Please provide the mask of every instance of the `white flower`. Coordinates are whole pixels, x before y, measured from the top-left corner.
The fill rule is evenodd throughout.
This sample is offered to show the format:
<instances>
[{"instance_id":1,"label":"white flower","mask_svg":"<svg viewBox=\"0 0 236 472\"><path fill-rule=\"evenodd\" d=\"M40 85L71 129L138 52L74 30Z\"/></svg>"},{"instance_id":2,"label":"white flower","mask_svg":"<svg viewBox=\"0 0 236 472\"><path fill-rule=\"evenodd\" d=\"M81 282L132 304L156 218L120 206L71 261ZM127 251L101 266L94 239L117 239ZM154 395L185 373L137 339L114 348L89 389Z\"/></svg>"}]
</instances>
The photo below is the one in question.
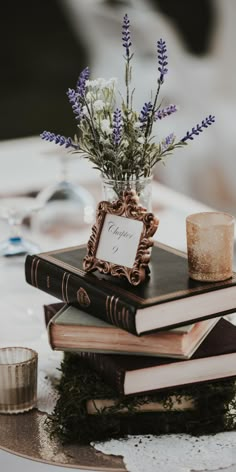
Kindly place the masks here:
<instances>
[{"instance_id":1,"label":"white flower","mask_svg":"<svg viewBox=\"0 0 236 472\"><path fill-rule=\"evenodd\" d=\"M93 104L94 111L99 111L104 110L102 109L106 106L105 105L104 101L100 100L96 100Z\"/></svg>"},{"instance_id":2,"label":"white flower","mask_svg":"<svg viewBox=\"0 0 236 472\"><path fill-rule=\"evenodd\" d=\"M87 80L86 82L86 86L88 86L92 88L94 88L98 86L99 84L98 80Z\"/></svg>"},{"instance_id":3,"label":"white flower","mask_svg":"<svg viewBox=\"0 0 236 472\"><path fill-rule=\"evenodd\" d=\"M105 137L103 137L100 133L99 140L103 145L109 144L110 143L109 138Z\"/></svg>"},{"instance_id":4,"label":"white flower","mask_svg":"<svg viewBox=\"0 0 236 472\"><path fill-rule=\"evenodd\" d=\"M89 102L91 102L93 99L93 94L91 92L87 92L86 96L86 100Z\"/></svg>"},{"instance_id":5,"label":"white flower","mask_svg":"<svg viewBox=\"0 0 236 472\"><path fill-rule=\"evenodd\" d=\"M138 121L135 123L134 124L134 128L140 128L142 125L142 123Z\"/></svg>"},{"instance_id":6,"label":"white flower","mask_svg":"<svg viewBox=\"0 0 236 472\"><path fill-rule=\"evenodd\" d=\"M107 82L107 86L110 87L116 87L117 83L118 83L118 79L115 77L110 78Z\"/></svg>"},{"instance_id":7,"label":"white flower","mask_svg":"<svg viewBox=\"0 0 236 472\"><path fill-rule=\"evenodd\" d=\"M103 119L101 122L101 129L104 133L108 134L108 135L112 133L112 128L110 126L110 121L107 119Z\"/></svg>"},{"instance_id":8,"label":"white flower","mask_svg":"<svg viewBox=\"0 0 236 472\"><path fill-rule=\"evenodd\" d=\"M137 142L141 143L139 144L144 144L145 140L144 137L139 137L137 140Z\"/></svg>"},{"instance_id":9,"label":"white flower","mask_svg":"<svg viewBox=\"0 0 236 472\"><path fill-rule=\"evenodd\" d=\"M97 88L101 89L108 88L110 89L116 86L118 81L117 78L113 77L107 80L103 78L98 78L96 82L97 82L96 84Z\"/></svg>"},{"instance_id":10,"label":"white flower","mask_svg":"<svg viewBox=\"0 0 236 472\"><path fill-rule=\"evenodd\" d=\"M106 86L106 80L103 78L97 78L98 86L99 89L105 88Z\"/></svg>"},{"instance_id":11,"label":"white flower","mask_svg":"<svg viewBox=\"0 0 236 472\"><path fill-rule=\"evenodd\" d=\"M82 112L84 116L89 116L88 110L86 106L83 106L82 108Z\"/></svg>"},{"instance_id":12,"label":"white flower","mask_svg":"<svg viewBox=\"0 0 236 472\"><path fill-rule=\"evenodd\" d=\"M122 140L122 145L125 147L123 148L127 148L129 145L129 143L127 139L123 139L125 140Z\"/></svg>"}]
</instances>

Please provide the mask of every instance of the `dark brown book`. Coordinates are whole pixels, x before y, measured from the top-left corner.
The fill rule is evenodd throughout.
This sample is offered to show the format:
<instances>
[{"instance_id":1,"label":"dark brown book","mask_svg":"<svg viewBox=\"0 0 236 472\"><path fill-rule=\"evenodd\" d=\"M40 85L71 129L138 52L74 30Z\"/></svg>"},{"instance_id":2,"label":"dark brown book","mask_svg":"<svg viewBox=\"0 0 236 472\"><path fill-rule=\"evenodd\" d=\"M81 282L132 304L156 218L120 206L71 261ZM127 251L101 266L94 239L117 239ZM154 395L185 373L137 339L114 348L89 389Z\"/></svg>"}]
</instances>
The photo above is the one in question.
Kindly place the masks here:
<instances>
[{"instance_id":1,"label":"dark brown book","mask_svg":"<svg viewBox=\"0 0 236 472\"><path fill-rule=\"evenodd\" d=\"M128 395L152 392L167 388L187 385L228 378L236 376L236 326L225 320L221 319L211 331L197 350L189 360L180 360L160 357L130 356L124 356L84 352L77 355L100 374L104 381L111 385L121 395Z\"/></svg>"},{"instance_id":2,"label":"dark brown book","mask_svg":"<svg viewBox=\"0 0 236 472\"><path fill-rule=\"evenodd\" d=\"M74 304L93 315L132 333L137 335L192 323L193 322L234 312L236 308L236 273L227 281L206 283L194 281L189 278L188 273L186 254L162 244L156 243L152 250L150 268L150 276L145 282L138 286L131 286L127 280L105 275L98 272L94 273L86 273L82 268L83 259L86 253L86 247L74 247L33 255L28 255L25 264L26 279L28 283L68 303Z\"/></svg>"},{"instance_id":3,"label":"dark brown book","mask_svg":"<svg viewBox=\"0 0 236 472\"><path fill-rule=\"evenodd\" d=\"M56 350L78 352L82 351L115 354L161 356L185 359L190 358L204 339L220 318L215 318L180 327L146 335L139 337L106 322L85 312L71 305L65 305L56 313L58 306L54 306L45 310L49 317L48 328L49 342L52 348ZM53 317L50 316L54 313Z\"/></svg>"}]
</instances>

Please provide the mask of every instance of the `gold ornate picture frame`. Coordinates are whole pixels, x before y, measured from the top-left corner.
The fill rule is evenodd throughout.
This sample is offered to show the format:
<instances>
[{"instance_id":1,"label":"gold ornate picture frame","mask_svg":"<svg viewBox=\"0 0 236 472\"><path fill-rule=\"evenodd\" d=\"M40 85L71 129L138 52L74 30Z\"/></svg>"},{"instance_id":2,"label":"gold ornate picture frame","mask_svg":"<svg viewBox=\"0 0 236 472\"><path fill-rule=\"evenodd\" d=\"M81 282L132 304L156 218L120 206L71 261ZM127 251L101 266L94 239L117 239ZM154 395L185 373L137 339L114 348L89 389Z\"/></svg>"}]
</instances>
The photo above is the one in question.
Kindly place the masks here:
<instances>
[{"instance_id":1,"label":"gold ornate picture frame","mask_svg":"<svg viewBox=\"0 0 236 472\"><path fill-rule=\"evenodd\" d=\"M121 194L119 198L114 202L102 201L98 204L96 215L96 221L92 228L92 233L87 244L87 253L84 259L83 266L84 270L89 272L97 270L105 274L109 274L116 277L126 277L131 285L137 285L144 281L148 272L148 266L150 259L150 250L154 242L152 238L158 228L159 220L153 213L149 212L143 207L138 204L138 196L134 190L127 190Z\"/></svg>"}]
</instances>

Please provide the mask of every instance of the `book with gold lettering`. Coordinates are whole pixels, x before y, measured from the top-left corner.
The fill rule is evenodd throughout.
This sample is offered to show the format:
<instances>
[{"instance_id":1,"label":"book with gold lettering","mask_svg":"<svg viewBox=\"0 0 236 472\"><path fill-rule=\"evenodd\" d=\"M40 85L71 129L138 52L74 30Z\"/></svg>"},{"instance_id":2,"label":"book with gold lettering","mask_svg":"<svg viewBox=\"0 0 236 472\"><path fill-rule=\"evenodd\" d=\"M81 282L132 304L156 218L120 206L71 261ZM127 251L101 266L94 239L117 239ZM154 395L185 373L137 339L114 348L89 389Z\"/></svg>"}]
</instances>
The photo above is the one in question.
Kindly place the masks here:
<instances>
[{"instance_id":1,"label":"book with gold lettering","mask_svg":"<svg viewBox=\"0 0 236 472\"><path fill-rule=\"evenodd\" d=\"M156 243L152 250L150 265L150 276L140 286L131 286L127 280L105 275L97 271L93 273L86 273L83 269L83 259L86 254L86 246L73 247L26 256L25 269L26 279L29 284L54 296L66 303L70 303L95 316L133 334L140 335L184 325L234 312L236 308L236 273L228 280L221 282L205 283L189 279L186 254L163 244Z\"/></svg>"}]
</instances>

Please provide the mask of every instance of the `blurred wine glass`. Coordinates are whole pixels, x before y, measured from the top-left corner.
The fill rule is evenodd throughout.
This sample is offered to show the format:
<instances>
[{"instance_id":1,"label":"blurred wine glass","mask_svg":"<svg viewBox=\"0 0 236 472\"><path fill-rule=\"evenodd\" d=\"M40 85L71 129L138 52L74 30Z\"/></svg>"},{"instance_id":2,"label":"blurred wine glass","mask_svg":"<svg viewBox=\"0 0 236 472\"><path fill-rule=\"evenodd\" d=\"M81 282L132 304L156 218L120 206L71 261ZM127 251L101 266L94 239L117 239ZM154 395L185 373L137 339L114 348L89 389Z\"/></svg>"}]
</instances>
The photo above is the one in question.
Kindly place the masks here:
<instances>
[{"instance_id":1,"label":"blurred wine glass","mask_svg":"<svg viewBox=\"0 0 236 472\"><path fill-rule=\"evenodd\" d=\"M68 167L71 160L71 156L65 153L61 153L53 155L59 159L60 167L60 173L56 182L42 189L36 198L42 207L42 210L36 219L36 227L44 232L52 232L61 230L72 229L84 226L93 222L95 213L95 202L91 193L84 187L76 183L73 183L69 177Z\"/></svg>"},{"instance_id":2,"label":"blurred wine glass","mask_svg":"<svg viewBox=\"0 0 236 472\"><path fill-rule=\"evenodd\" d=\"M25 255L29 253L34 253L39 251L38 245L22 236L22 223L25 218L31 216L35 212L40 209L40 203L35 198L18 196L20 197L9 197L0 199L0 219L4 220L8 223L10 230L9 237L2 241L0 241L0 256L5 256L5 257Z\"/></svg>"}]
</instances>

